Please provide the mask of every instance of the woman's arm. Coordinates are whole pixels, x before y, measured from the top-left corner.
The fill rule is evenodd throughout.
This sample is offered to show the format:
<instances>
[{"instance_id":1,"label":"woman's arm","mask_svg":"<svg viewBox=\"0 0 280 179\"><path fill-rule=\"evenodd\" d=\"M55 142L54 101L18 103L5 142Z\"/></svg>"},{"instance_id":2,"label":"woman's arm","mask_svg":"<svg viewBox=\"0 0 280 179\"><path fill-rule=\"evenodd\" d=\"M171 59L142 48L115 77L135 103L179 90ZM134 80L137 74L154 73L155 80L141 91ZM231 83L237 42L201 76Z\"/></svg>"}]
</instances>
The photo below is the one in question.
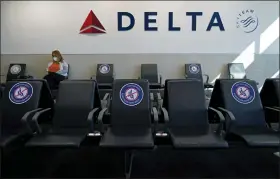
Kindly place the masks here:
<instances>
[{"instance_id":1,"label":"woman's arm","mask_svg":"<svg viewBox=\"0 0 280 179\"><path fill-rule=\"evenodd\" d=\"M59 74L64 76L68 76L68 64L64 61L60 63L61 67L61 70L57 72Z\"/></svg>"}]
</instances>

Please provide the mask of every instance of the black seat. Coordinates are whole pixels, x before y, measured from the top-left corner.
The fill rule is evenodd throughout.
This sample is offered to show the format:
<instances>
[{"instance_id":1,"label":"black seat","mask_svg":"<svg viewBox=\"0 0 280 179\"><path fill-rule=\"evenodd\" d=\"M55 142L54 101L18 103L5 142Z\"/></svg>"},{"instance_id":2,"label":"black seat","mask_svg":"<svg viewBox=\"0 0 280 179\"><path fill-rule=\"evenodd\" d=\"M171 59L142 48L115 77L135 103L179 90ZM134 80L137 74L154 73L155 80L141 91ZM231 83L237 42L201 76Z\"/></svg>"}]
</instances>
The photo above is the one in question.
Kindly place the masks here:
<instances>
[{"instance_id":1,"label":"black seat","mask_svg":"<svg viewBox=\"0 0 280 179\"><path fill-rule=\"evenodd\" d=\"M100 142L100 146L104 147L123 148L153 148L154 144L153 139L151 124L151 111L149 99L149 85L148 81L144 80L115 80L113 87L113 97L111 109L111 125L108 129L104 134ZM99 114L98 121L100 123L102 123L102 113Z\"/></svg>"},{"instance_id":2,"label":"black seat","mask_svg":"<svg viewBox=\"0 0 280 179\"><path fill-rule=\"evenodd\" d=\"M228 147L227 142L223 139L222 135L222 125L224 121L224 118L222 114L216 110L210 108L210 110L216 113L220 118L220 124L219 129L215 132L211 130L208 120L208 111L205 104L204 89L201 81L197 80L185 80L167 80L165 86L165 95L163 105L163 110L167 110L169 112L163 112L166 124L168 128L173 144L174 148L224 148Z\"/></svg>"},{"instance_id":3,"label":"black seat","mask_svg":"<svg viewBox=\"0 0 280 179\"><path fill-rule=\"evenodd\" d=\"M192 63L188 64L185 64L185 78L188 79L197 79L204 83L204 88L213 88L213 85L209 83L209 76L206 74L202 74L202 71L201 64L197 63ZM206 76L206 80L205 83L203 82L204 80L203 81L203 76Z\"/></svg>"},{"instance_id":4,"label":"black seat","mask_svg":"<svg viewBox=\"0 0 280 179\"><path fill-rule=\"evenodd\" d=\"M40 117L49 110L44 110L40 112L36 113L32 120L38 128L37 129L40 134L36 136L27 142L26 146L36 146L73 147L79 147L82 142L85 138L89 132L93 132L93 122L95 115L100 109L100 102L96 82L92 80L67 80L61 82L59 88L59 93L55 109L52 128L48 131L42 131L38 123L39 123Z\"/></svg>"},{"instance_id":5,"label":"black seat","mask_svg":"<svg viewBox=\"0 0 280 179\"><path fill-rule=\"evenodd\" d=\"M1 132L0 143L1 147L5 147L14 141L19 141L16 139L23 139L25 140L32 136L35 131L33 127L28 125L28 123L36 112L41 110L45 108L52 108L53 104L54 103L48 102L53 100L47 100L48 95L46 93L47 89L46 88L41 81L8 81L1 100Z\"/></svg>"},{"instance_id":6,"label":"black seat","mask_svg":"<svg viewBox=\"0 0 280 179\"><path fill-rule=\"evenodd\" d=\"M101 89L112 89L112 84L114 80L114 65L112 64L97 64L97 69L95 78L98 84L98 88Z\"/></svg>"},{"instance_id":7,"label":"black seat","mask_svg":"<svg viewBox=\"0 0 280 179\"><path fill-rule=\"evenodd\" d=\"M260 93L261 100L264 107L268 107L273 108L280 109L280 82L279 78L270 78L265 80L264 84ZM280 121L279 116L280 116L278 112L273 110L265 110L265 115L267 120L269 120L270 121L266 121L270 124L271 123L279 123ZM279 126L280 128L280 125Z\"/></svg>"},{"instance_id":8,"label":"black seat","mask_svg":"<svg viewBox=\"0 0 280 179\"><path fill-rule=\"evenodd\" d=\"M9 65L9 69L7 74L6 81L10 81L16 79L29 79L33 78L33 77L26 74L26 64L18 64L14 63Z\"/></svg>"},{"instance_id":9,"label":"black seat","mask_svg":"<svg viewBox=\"0 0 280 179\"><path fill-rule=\"evenodd\" d=\"M162 87L162 79L161 75L158 75L158 71L157 64L141 64L141 79L145 79L149 81L150 85L150 89L157 89Z\"/></svg>"},{"instance_id":10,"label":"black seat","mask_svg":"<svg viewBox=\"0 0 280 179\"><path fill-rule=\"evenodd\" d=\"M226 129L227 139L231 140L232 139L238 137L244 140L249 146L262 147L275 147L279 146L280 142L280 135L275 131L267 127L263 107L261 103L260 98L257 87L256 82L252 80L245 80L218 79L216 81L214 89L210 103L210 106L218 109L222 111L226 114Z\"/></svg>"}]
</instances>

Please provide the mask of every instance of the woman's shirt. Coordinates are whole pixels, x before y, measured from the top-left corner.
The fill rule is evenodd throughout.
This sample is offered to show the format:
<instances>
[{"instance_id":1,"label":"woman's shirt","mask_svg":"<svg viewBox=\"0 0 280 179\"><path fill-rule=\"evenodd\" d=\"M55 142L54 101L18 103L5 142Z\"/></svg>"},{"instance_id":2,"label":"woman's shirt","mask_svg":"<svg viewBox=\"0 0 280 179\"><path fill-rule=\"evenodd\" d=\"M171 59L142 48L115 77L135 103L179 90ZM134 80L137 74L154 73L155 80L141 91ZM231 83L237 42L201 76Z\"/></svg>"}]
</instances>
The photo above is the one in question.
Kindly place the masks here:
<instances>
[{"instance_id":1,"label":"woman's shirt","mask_svg":"<svg viewBox=\"0 0 280 179\"><path fill-rule=\"evenodd\" d=\"M53 72L61 75L67 77L68 75L68 65L63 59L63 62L56 63L54 62L50 62L48 65L47 71L49 72Z\"/></svg>"}]
</instances>

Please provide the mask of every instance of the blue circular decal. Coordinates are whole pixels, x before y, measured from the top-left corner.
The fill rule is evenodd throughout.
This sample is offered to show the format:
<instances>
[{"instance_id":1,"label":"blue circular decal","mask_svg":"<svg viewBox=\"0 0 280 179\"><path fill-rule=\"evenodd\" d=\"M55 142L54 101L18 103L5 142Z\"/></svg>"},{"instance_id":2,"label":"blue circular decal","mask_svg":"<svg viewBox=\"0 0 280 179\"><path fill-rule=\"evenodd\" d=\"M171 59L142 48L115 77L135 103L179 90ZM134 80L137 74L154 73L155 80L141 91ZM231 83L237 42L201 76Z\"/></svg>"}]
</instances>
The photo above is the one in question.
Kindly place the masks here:
<instances>
[{"instance_id":1,"label":"blue circular decal","mask_svg":"<svg viewBox=\"0 0 280 179\"><path fill-rule=\"evenodd\" d=\"M22 104L27 102L28 101L29 101L33 94L33 88L30 83L24 82L20 82L18 83L17 83L10 89L9 94L9 98L12 103L17 104Z\"/></svg>"},{"instance_id":2,"label":"blue circular decal","mask_svg":"<svg viewBox=\"0 0 280 179\"><path fill-rule=\"evenodd\" d=\"M100 65L99 69L100 73L105 74L107 74L110 70L110 66L106 64L101 64L103 65Z\"/></svg>"},{"instance_id":3,"label":"blue circular decal","mask_svg":"<svg viewBox=\"0 0 280 179\"><path fill-rule=\"evenodd\" d=\"M234 99L238 102L244 104L248 104L252 102L255 98L255 91L251 85L245 82L237 82L232 85L231 92Z\"/></svg>"},{"instance_id":4,"label":"blue circular decal","mask_svg":"<svg viewBox=\"0 0 280 179\"><path fill-rule=\"evenodd\" d=\"M128 106L135 106L139 104L142 100L144 95L143 90L138 84L132 83L128 83L123 86L120 91L120 98L123 103Z\"/></svg>"},{"instance_id":5,"label":"blue circular decal","mask_svg":"<svg viewBox=\"0 0 280 179\"><path fill-rule=\"evenodd\" d=\"M190 66L189 64L189 69L190 73L195 74L197 74L200 70L198 65L196 64L191 64Z\"/></svg>"}]
</instances>

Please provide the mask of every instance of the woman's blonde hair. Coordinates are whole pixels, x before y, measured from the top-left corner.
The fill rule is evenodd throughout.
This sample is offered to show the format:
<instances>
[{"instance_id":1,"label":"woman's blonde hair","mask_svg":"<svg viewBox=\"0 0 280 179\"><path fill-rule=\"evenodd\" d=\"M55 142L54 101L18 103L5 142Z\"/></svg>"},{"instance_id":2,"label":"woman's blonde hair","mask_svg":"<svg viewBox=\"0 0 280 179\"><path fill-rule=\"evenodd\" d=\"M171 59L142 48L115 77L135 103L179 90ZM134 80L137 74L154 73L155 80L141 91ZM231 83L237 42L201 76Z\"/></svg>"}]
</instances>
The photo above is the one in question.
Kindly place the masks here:
<instances>
[{"instance_id":1,"label":"woman's blonde hair","mask_svg":"<svg viewBox=\"0 0 280 179\"><path fill-rule=\"evenodd\" d=\"M58 57L59 61L63 61L63 58L60 52L58 51L60 50L55 50L52 52L52 56L54 56Z\"/></svg>"}]
</instances>

